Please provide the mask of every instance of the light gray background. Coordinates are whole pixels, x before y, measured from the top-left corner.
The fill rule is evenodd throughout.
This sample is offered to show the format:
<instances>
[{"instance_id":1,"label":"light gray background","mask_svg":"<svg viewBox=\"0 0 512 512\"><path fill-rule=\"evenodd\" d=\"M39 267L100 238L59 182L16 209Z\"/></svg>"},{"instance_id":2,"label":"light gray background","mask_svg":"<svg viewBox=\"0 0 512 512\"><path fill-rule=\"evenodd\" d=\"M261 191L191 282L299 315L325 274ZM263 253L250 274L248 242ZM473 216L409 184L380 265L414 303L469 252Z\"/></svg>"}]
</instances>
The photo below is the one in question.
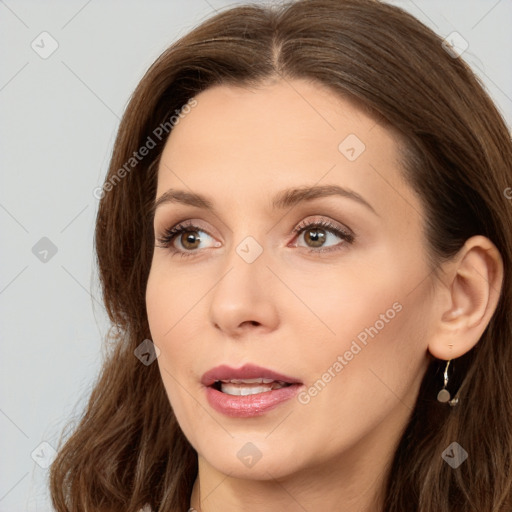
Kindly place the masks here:
<instances>
[{"instance_id":1,"label":"light gray background","mask_svg":"<svg viewBox=\"0 0 512 512\"><path fill-rule=\"evenodd\" d=\"M97 202L92 191L102 184L119 121L129 96L149 65L169 44L216 11L234 3L223 0L136 1L90 0L52 2L0 0L1 67L0 71L1 153L0 224L2 231L2 256L0 270L1 339L0 344L1 381L0 408L0 512L51 510L46 489L47 470L41 467L50 461L62 427L81 410L102 360L102 339L108 327L97 284L93 253L93 231ZM444 37L457 30L470 45L463 57L474 67L511 127L512 123L512 0L396 0L392 2L405 8ZM30 45L45 30L58 42L58 49L46 59L41 58ZM48 237L58 250L43 263L31 250L42 237Z\"/></svg>"}]
</instances>

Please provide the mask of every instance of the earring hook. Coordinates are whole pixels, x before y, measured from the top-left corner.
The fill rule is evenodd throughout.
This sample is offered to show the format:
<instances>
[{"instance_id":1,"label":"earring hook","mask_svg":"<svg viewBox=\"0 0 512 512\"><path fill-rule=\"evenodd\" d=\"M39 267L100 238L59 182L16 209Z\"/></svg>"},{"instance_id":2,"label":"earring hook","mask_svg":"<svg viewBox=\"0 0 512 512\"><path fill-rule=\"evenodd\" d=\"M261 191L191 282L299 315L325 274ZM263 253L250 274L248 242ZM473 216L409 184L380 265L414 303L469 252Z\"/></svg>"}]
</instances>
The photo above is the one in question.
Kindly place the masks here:
<instances>
[{"instance_id":1,"label":"earring hook","mask_svg":"<svg viewBox=\"0 0 512 512\"><path fill-rule=\"evenodd\" d=\"M451 360L448 360L445 368L443 378L444 376L444 383L443 387L439 392L437 396L437 400L442 403L448 403L452 407L458 404L459 400L458 396L455 396L452 400L450 392L446 389L449 379L448 375L448 371L450 364Z\"/></svg>"}]
</instances>

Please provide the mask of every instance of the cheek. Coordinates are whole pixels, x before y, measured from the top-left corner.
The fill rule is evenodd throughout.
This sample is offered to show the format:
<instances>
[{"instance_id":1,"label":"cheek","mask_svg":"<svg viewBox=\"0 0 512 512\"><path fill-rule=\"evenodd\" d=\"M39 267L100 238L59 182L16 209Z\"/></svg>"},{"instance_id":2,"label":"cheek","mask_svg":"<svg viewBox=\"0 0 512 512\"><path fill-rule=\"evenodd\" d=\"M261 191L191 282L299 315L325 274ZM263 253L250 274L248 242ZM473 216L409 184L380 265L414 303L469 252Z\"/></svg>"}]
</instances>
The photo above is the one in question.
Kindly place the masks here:
<instances>
[{"instance_id":1,"label":"cheek","mask_svg":"<svg viewBox=\"0 0 512 512\"><path fill-rule=\"evenodd\" d=\"M149 324L154 343L158 340L162 341L171 340L176 331L182 324L187 322L187 317L192 308L200 299L207 289L203 283L188 272L180 272L173 269L173 265L164 258L155 258L148 280L146 291L146 305Z\"/></svg>"},{"instance_id":2,"label":"cheek","mask_svg":"<svg viewBox=\"0 0 512 512\"><path fill-rule=\"evenodd\" d=\"M377 400L407 395L421 375L426 359L429 302L428 285L418 286L411 292L414 283L419 283L424 275L423 269L393 265L374 266L363 263L351 266L351 273L343 269L338 272L329 271L316 273L314 284L298 286L295 292L307 298L308 307L318 318L308 313L295 314L301 323L297 331L302 333L298 339L307 368L308 385L314 387L305 399L323 395L317 402L343 401L362 400L366 394L378 396ZM290 317L294 314L290 307Z\"/></svg>"},{"instance_id":3,"label":"cheek","mask_svg":"<svg viewBox=\"0 0 512 512\"><path fill-rule=\"evenodd\" d=\"M153 265L148 281L146 291L146 305L149 325L153 343L160 349L160 354L157 360L162 380L170 403L177 419L180 424L186 423L186 415L187 403L183 400L187 398L183 394L182 387L185 382L183 371L191 367L190 362L194 355L186 348L191 346L180 338L184 333L180 332L186 313L186 299L182 297L187 294L188 288L174 275L172 279Z\"/></svg>"},{"instance_id":4,"label":"cheek","mask_svg":"<svg viewBox=\"0 0 512 512\"><path fill-rule=\"evenodd\" d=\"M394 303L401 302L405 295L406 285L391 265L384 272L382 267L377 268L360 259L354 258L337 268L331 265L316 269L309 274L298 267L295 271L288 270L286 276L287 281L293 283L293 292L304 304L294 301L288 301L280 306L287 308L281 311L283 318L291 319L300 325L299 332L306 332L308 336L301 335L301 339L308 338L312 341L322 339L323 348L329 347L342 349L345 345L360 334L363 339L365 330L377 324L379 331L396 317L398 305L393 308Z\"/></svg>"},{"instance_id":5,"label":"cheek","mask_svg":"<svg viewBox=\"0 0 512 512\"><path fill-rule=\"evenodd\" d=\"M178 272L167 259L161 258L165 261L155 261L151 269L146 289L146 304L148 319L152 340L160 350L160 355L157 360L165 387L174 407L180 402L184 385L188 392L196 393L195 389L191 387L190 382L198 382L198 375L192 373L197 364L199 355L204 353L208 344L204 329L207 318L206 294L212 285L204 276L199 277L199 272Z\"/></svg>"},{"instance_id":6,"label":"cheek","mask_svg":"<svg viewBox=\"0 0 512 512\"><path fill-rule=\"evenodd\" d=\"M146 289L146 306L149 326L153 342L160 350L158 361L163 381L168 393L176 394L172 391L182 379L176 373L176 368L180 367L181 363L185 362L181 367L186 369L186 359L192 356L192 351L186 350L192 346L182 337L187 333L182 329L186 326L187 316L187 310L191 310L189 303L193 303L190 297L193 293L176 272L171 277L161 266L154 264L151 270Z\"/></svg>"},{"instance_id":7,"label":"cheek","mask_svg":"<svg viewBox=\"0 0 512 512\"><path fill-rule=\"evenodd\" d=\"M403 289L409 290L406 283L395 281L379 288L376 283L368 288L346 286L343 292L325 292L323 318L336 333L330 333L320 325L325 335L315 338L309 335L301 356L307 377L304 392L297 397L299 405L294 418L298 423L311 424L310 430L312 438L330 439L330 443L314 448L319 461L333 450L340 452L377 429L395 431L403 426L413 408L427 361L425 345L426 334L418 331L425 313L423 297L425 290L408 295ZM338 299L335 307L331 306L330 299ZM312 424L310 418L316 418Z\"/></svg>"}]
</instances>

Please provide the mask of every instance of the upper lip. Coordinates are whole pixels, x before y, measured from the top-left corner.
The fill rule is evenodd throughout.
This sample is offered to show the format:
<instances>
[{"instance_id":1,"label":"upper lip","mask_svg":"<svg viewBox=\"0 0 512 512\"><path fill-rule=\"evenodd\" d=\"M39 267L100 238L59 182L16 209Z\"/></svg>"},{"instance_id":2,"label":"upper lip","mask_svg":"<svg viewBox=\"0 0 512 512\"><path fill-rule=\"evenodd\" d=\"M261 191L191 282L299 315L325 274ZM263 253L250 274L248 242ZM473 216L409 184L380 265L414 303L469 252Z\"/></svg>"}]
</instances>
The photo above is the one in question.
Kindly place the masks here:
<instances>
[{"instance_id":1,"label":"upper lip","mask_svg":"<svg viewBox=\"0 0 512 512\"><path fill-rule=\"evenodd\" d=\"M221 365L213 368L204 373L201 379L201 383L205 386L212 386L216 381L236 379L242 379L265 378L292 384L301 383L298 379L274 371L263 367L251 364L246 364L239 368L235 368L225 365Z\"/></svg>"}]
</instances>

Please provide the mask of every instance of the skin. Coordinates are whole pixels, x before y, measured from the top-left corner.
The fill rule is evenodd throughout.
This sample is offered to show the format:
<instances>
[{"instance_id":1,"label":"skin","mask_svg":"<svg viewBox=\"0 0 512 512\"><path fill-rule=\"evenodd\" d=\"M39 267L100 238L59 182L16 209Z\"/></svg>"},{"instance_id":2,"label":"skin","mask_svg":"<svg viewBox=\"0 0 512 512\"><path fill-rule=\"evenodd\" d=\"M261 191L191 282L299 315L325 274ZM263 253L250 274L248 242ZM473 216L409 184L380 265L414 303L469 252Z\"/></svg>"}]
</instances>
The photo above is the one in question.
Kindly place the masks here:
<instances>
[{"instance_id":1,"label":"skin","mask_svg":"<svg viewBox=\"0 0 512 512\"><path fill-rule=\"evenodd\" d=\"M175 126L163 150L158 173L157 199L171 188L207 195L217 211L170 202L158 206L153 223L157 241L147 287L147 310L153 340L162 352L157 360L168 396L184 434L198 453L199 470L190 505L205 512L334 510L372 512L379 510L384 476L415 403L422 378L433 355L446 360L460 356L476 344L495 309L502 278L502 261L494 245L484 237L472 237L455 258L432 272L423 230L424 212L420 199L401 178L397 136L387 127L322 85L300 80L275 80L255 89L218 85L197 95L197 106ZM298 378L306 391L331 368L331 380L307 404L293 398L263 415L251 418L230 418L211 409L200 380L204 372L222 363L237 367L249 362ZM285 188L335 184L357 193L371 205L371 209L348 197L320 197L274 212L270 201ZM171 248L193 254L185 258L158 244L166 229L188 219L200 225L200 243L185 246L187 237L176 237ZM344 356L360 333L371 327L398 303L401 308L349 361ZM323 219L354 232L352 244L320 228L293 233L296 226ZM365 150L352 162L337 147L351 133L365 143ZM263 251L253 263L247 263L235 249L250 235ZM247 442L254 444L262 455L256 464L247 468L236 455ZM332 367L340 355L347 364L337 373ZM320 246L308 233L327 236Z\"/></svg>"}]
</instances>

